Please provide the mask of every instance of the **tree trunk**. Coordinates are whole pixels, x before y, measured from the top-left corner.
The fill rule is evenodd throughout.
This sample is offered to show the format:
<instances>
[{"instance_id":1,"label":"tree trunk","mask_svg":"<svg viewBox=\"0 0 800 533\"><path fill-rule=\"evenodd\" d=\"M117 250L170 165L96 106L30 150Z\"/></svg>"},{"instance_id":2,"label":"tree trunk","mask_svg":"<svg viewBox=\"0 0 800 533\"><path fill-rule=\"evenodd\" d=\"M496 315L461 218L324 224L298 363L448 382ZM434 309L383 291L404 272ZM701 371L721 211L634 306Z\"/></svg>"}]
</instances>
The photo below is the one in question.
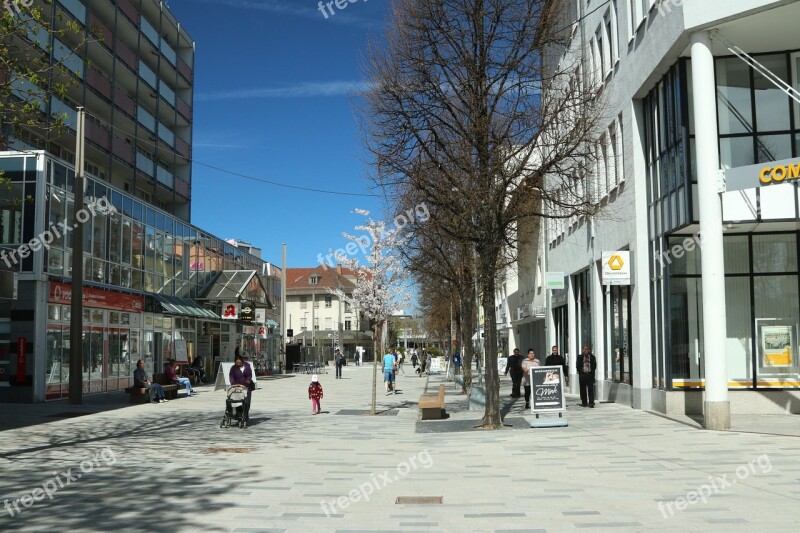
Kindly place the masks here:
<instances>
[{"instance_id":1,"label":"tree trunk","mask_svg":"<svg viewBox=\"0 0 800 533\"><path fill-rule=\"evenodd\" d=\"M464 317L464 330L467 336L462 347L463 349L463 391L466 392L471 387L472 377L471 364L474 358L474 344L471 338L471 334L475 329L475 323L473 319L474 305L471 297L461 299L462 316Z\"/></svg>"},{"instance_id":2,"label":"tree trunk","mask_svg":"<svg viewBox=\"0 0 800 533\"><path fill-rule=\"evenodd\" d=\"M484 417L482 421L484 427L498 429L502 426L502 419L500 411L500 398L499 394L500 384L497 363L496 321L495 300L495 262L496 254L489 251L479 257L479 268L482 291L481 300L484 316L484 337L486 404Z\"/></svg>"},{"instance_id":3,"label":"tree trunk","mask_svg":"<svg viewBox=\"0 0 800 533\"><path fill-rule=\"evenodd\" d=\"M371 415L376 415L376 394L377 380L378 340L378 325L376 324L373 329L373 373L372 388Z\"/></svg>"}]
</instances>

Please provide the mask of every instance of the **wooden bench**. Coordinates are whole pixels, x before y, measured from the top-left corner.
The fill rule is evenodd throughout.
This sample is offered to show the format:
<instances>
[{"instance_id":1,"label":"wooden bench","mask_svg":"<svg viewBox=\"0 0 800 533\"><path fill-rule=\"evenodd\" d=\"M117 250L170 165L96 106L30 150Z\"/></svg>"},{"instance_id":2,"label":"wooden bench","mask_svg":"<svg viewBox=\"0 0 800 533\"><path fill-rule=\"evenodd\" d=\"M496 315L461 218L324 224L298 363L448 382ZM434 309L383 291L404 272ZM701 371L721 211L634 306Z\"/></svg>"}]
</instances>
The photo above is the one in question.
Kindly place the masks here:
<instances>
[{"instance_id":1,"label":"wooden bench","mask_svg":"<svg viewBox=\"0 0 800 533\"><path fill-rule=\"evenodd\" d=\"M150 402L150 393L148 388L140 387L129 387L124 390L130 395L130 404L146 403Z\"/></svg>"},{"instance_id":2,"label":"wooden bench","mask_svg":"<svg viewBox=\"0 0 800 533\"><path fill-rule=\"evenodd\" d=\"M444 407L445 403L445 385L441 384L439 387L438 394L424 394L420 396L418 403L422 420L441 419L445 417L445 411Z\"/></svg>"},{"instance_id":3,"label":"wooden bench","mask_svg":"<svg viewBox=\"0 0 800 533\"><path fill-rule=\"evenodd\" d=\"M153 382L161 385L164 391L165 397L168 399L177 399L178 395L177 393L178 389L178 385L168 381L165 373L153 373Z\"/></svg>"}]
</instances>

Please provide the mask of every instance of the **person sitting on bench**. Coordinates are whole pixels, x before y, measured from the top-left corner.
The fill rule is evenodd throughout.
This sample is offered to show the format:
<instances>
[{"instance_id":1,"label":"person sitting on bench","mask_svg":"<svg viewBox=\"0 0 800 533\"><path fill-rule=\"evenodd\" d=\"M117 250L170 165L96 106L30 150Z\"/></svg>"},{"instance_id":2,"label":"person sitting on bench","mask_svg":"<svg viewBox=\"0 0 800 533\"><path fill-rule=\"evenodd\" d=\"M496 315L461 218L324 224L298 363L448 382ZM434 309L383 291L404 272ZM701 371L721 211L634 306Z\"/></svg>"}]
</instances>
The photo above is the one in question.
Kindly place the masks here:
<instances>
[{"instance_id":1,"label":"person sitting on bench","mask_svg":"<svg viewBox=\"0 0 800 533\"><path fill-rule=\"evenodd\" d=\"M197 394L193 391L191 385L189 378L182 377L178 377L177 370L179 367L174 359L170 359L166 365L165 370L166 377L170 382L185 386L188 398Z\"/></svg>"},{"instance_id":2,"label":"person sitting on bench","mask_svg":"<svg viewBox=\"0 0 800 533\"><path fill-rule=\"evenodd\" d=\"M203 360L202 356L197 356L192 360L191 364L188 368L188 371L193 373L197 375L199 382L204 383L208 383L204 367Z\"/></svg>"},{"instance_id":3,"label":"person sitting on bench","mask_svg":"<svg viewBox=\"0 0 800 533\"><path fill-rule=\"evenodd\" d=\"M134 383L134 387L149 389L150 397L152 403L163 403L167 401L165 397L164 390L160 384L151 382L144 368L144 361L140 359L137 362L137 367L133 375Z\"/></svg>"}]
</instances>

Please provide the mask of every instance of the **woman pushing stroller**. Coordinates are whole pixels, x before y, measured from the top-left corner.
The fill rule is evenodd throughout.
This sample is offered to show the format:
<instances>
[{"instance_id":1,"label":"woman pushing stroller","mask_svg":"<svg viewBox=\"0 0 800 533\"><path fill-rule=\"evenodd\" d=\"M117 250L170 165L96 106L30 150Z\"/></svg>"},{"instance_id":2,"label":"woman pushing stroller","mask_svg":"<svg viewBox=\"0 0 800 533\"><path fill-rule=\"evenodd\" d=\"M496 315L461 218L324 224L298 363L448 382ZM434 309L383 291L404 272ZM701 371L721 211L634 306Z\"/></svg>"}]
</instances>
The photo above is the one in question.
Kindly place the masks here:
<instances>
[{"instance_id":1,"label":"woman pushing stroller","mask_svg":"<svg viewBox=\"0 0 800 533\"><path fill-rule=\"evenodd\" d=\"M247 363L245 363L242 356L238 354L235 357L235 364L231 368L229 372L229 379L231 387L237 387L235 386L245 387L247 391L245 412L249 414L249 410L251 402L252 391L255 387L252 377L253 376L251 366Z\"/></svg>"}]
</instances>

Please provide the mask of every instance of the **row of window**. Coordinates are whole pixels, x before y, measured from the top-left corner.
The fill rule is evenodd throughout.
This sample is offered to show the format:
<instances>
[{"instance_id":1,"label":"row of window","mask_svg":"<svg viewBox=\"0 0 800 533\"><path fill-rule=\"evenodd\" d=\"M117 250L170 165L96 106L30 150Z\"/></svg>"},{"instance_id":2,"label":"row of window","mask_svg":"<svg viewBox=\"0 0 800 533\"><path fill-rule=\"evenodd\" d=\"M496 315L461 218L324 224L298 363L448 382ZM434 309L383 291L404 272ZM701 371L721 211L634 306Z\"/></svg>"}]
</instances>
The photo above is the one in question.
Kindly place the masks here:
<instances>
[{"instance_id":1,"label":"row of window","mask_svg":"<svg viewBox=\"0 0 800 533\"><path fill-rule=\"evenodd\" d=\"M325 318L325 330L334 330L334 323L332 318ZM344 331L352 331L352 320L344 320ZM308 320L305 316L299 320L301 320L301 330L304 331L308 329L307 326ZM319 332L320 328L320 318L314 318L314 330Z\"/></svg>"},{"instance_id":2,"label":"row of window","mask_svg":"<svg viewBox=\"0 0 800 533\"><path fill-rule=\"evenodd\" d=\"M307 309L308 300L308 296L300 296L300 309ZM328 295L324 297L325 307L330 309L332 306L332 295ZM315 298L313 308L319 308L320 300ZM348 313L350 308L349 303L345 301L345 309Z\"/></svg>"}]
</instances>

